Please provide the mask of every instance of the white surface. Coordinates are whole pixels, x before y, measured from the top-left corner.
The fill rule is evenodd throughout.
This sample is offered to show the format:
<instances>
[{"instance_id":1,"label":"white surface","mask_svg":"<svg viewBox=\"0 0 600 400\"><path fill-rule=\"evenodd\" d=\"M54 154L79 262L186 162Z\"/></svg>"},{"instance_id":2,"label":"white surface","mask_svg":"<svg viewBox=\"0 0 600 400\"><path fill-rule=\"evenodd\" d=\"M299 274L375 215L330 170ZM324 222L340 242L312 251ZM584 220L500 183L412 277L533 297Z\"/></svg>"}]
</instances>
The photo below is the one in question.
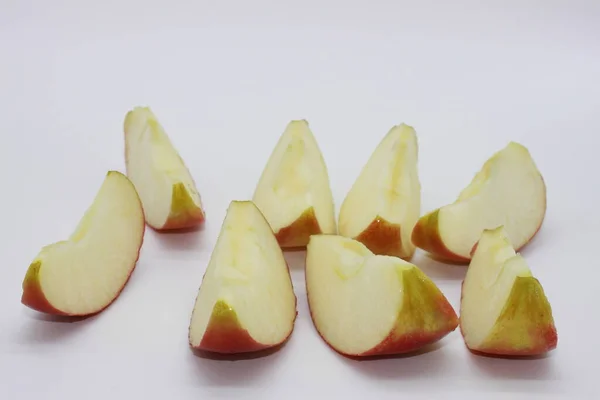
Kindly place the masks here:
<instances>
[{"instance_id":1,"label":"white surface","mask_svg":"<svg viewBox=\"0 0 600 400\"><path fill-rule=\"evenodd\" d=\"M167 1L47 1L0 1L0 98L3 231L0 276L0 399L106 398L204 399L244 394L258 398L364 398L368 394L380 398L485 398L501 397L586 399L597 396L599 273L597 253L600 236L598 162L600 93L600 2L586 1L463 2L419 2L418 6L399 1L335 1L267 2ZM458 330L442 341L439 349L416 357L363 362L349 361L332 352L315 333L307 309L300 253L290 255L299 313L294 334L286 347L270 357L238 362L209 361L194 356L187 347L187 328L196 293L229 200L249 198L270 152L288 120L308 118L325 156L337 207L372 150L392 125L403 121L416 127L420 142L420 174L423 187L423 212L453 200L487 157L513 139L529 147L548 184L548 214L541 232L523 253L551 300L559 336L559 348L546 359L519 361L475 357L466 351ZM119 300L98 317L71 324L48 320L20 305L21 282L28 265L41 246L67 237L89 204L108 169L124 170L122 124L126 112L138 103L152 106L192 171L206 205L208 221L204 232L161 236L149 230L137 269ZM415 261L440 287L457 308L464 267L439 264L419 254Z\"/></svg>"}]
</instances>

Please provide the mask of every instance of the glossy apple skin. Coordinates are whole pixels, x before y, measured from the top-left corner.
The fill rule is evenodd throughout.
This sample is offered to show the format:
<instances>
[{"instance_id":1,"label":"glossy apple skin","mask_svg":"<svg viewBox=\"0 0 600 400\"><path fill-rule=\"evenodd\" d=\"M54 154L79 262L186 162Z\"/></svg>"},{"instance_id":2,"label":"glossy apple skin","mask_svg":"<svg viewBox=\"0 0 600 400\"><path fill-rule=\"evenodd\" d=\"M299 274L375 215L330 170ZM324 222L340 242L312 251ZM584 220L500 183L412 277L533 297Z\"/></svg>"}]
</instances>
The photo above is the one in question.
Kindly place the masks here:
<instances>
[{"instance_id":1,"label":"glossy apple skin","mask_svg":"<svg viewBox=\"0 0 600 400\"><path fill-rule=\"evenodd\" d=\"M461 263L468 263L469 259L456 254L451 251L446 247L441 238L439 233L438 224L439 208L421 217L413 229L411 239L414 245L434 255L442 258L448 260Z\"/></svg>"},{"instance_id":2,"label":"glossy apple skin","mask_svg":"<svg viewBox=\"0 0 600 400\"><path fill-rule=\"evenodd\" d=\"M370 350L357 354L345 353L327 341L314 322L312 310L310 312L315 328L323 340L335 351L345 356L358 358L365 357L393 355L403 354L415 351L438 341L456 329L460 323L455 311L441 291L420 271L414 269L407 271L403 271L404 287L404 297L403 306L398 315L395 326L384 340ZM307 286L307 296L311 295Z\"/></svg>"},{"instance_id":3,"label":"glossy apple skin","mask_svg":"<svg viewBox=\"0 0 600 400\"><path fill-rule=\"evenodd\" d=\"M221 300L216 302L211 315L210 321L199 345L192 347L197 350L223 354L236 354L254 352L263 350L277 346L285 342L290 336L293 330L293 327L286 337L281 343L265 344L256 342L250 335L247 330L240 325L236 312L225 302Z\"/></svg>"},{"instance_id":4,"label":"glossy apple skin","mask_svg":"<svg viewBox=\"0 0 600 400\"><path fill-rule=\"evenodd\" d=\"M281 248L304 248L307 246L310 236L314 234L318 234L322 233L321 229L315 215L313 206L305 211L290 225L279 230L275 235L278 242Z\"/></svg>"},{"instance_id":5,"label":"glossy apple skin","mask_svg":"<svg viewBox=\"0 0 600 400\"><path fill-rule=\"evenodd\" d=\"M35 261L29 266L22 285L23 293L22 291L21 303L30 308L37 311L54 315L65 316L69 314L55 308L50 304L43 293L39 279L39 273L41 266L41 261Z\"/></svg>"},{"instance_id":6,"label":"glossy apple skin","mask_svg":"<svg viewBox=\"0 0 600 400\"><path fill-rule=\"evenodd\" d=\"M240 324L236 313L226 302L222 301L216 302L211 315L209 323L199 346L194 349L205 351L227 354L231 354L257 351L265 349L271 346L256 342Z\"/></svg>"},{"instance_id":7,"label":"glossy apple skin","mask_svg":"<svg viewBox=\"0 0 600 400\"><path fill-rule=\"evenodd\" d=\"M546 353L557 347L558 337L552 314L551 307L538 280L531 277L517 277L505 306L493 329L484 342L476 348L468 348L476 353L501 356L534 356ZM461 332L464 337L464 333L461 326Z\"/></svg>"},{"instance_id":8,"label":"glossy apple skin","mask_svg":"<svg viewBox=\"0 0 600 400\"><path fill-rule=\"evenodd\" d=\"M410 253L405 253L402 248L401 226L398 224L393 224L378 215L365 230L358 235L354 239L364 244L373 254L399 257L407 261L411 259L415 252L414 248Z\"/></svg>"},{"instance_id":9,"label":"glossy apple skin","mask_svg":"<svg viewBox=\"0 0 600 400\"><path fill-rule=\"evenodd\" d=\"M203 209L195 204L183 183L179 182L173 186L172 199L172 205L171 212L166 222L162 227L158 227L147 224L153 229L157 231L167 231L189 229L197 227L204 223L205 219L205 213Z\"/></svg>"}]
</instances>

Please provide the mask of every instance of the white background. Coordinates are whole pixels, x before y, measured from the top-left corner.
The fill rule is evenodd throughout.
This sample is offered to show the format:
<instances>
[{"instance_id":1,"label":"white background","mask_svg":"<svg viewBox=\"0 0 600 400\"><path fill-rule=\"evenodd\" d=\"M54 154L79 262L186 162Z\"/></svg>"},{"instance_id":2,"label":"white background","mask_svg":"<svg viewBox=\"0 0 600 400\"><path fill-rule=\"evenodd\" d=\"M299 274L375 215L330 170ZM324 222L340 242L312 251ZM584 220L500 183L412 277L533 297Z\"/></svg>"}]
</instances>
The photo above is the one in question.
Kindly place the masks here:
<instances>
[{"instance_id":1,"label":"white background","mask_svg":"<svg viewBox=\"0 0 600 400\"><path fill-rule=\"evenodd\" d=\"M597 252L600 244L598 139L600 114L600 2L568 1L449 2L355 1L31 1L0 1L0 151L3 223L0 270L0 399L92 399L109 398L204 399L245 395L261 398L463 398L598 398L599 272ZM187 331L194 299L230 199L249 199L266 160L289 119L307 118L325 156L337 207L375 146L391 126L402 121L414 126L419 134L423 213L453 200L490 155L515 139L529 148L548 185L548 212L542 230L523 252L551 301L559 337L558 349L544 359L516 361L478 357L467 352L457 329L430 352L412 357L362 362L348 360L331 351L316 334L308 314L303 277L303 254L289 255L300 312L291 341L279 352L266 358L237 362L205 360L194 356L188 348ZM138 267L120 298L101 315L76 323L58 322L31 311L20 304L21 283L29 263L43 245L66 238L87 209L109 168L124 171L122 122L126 112L136 105L151 105L195 177L209 216L203 232L160 235L148 229ZM436 282L457 309L465 267L440 264L419 253L414 261Z\"/></svg>"}]
</instances>

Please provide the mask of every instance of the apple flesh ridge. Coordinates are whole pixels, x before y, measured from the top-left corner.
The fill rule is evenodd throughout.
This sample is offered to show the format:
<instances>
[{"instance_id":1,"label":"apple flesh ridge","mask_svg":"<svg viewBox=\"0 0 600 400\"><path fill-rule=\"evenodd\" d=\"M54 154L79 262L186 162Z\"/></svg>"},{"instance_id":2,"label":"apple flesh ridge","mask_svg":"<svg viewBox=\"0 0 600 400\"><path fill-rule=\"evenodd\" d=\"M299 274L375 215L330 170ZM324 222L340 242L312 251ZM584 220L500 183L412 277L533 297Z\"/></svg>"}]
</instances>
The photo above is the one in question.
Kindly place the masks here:
<instances>
[{"instance_id":1,"label":"apple flesh ridge","mask_svg":"<svg viewBox=\"0 0 600 400\"><path fill-rule=\"evenodd\" d=\"M69 239L43 247L29 267L23 282L22 303L32 309L49 314L72 316L85 316L97 313L109 306L118 296L126 284L135 267L142 244L145 229L143 209L137 193L133 185L125 175L115 171L110 171L93 201Z\"/></svg>"},{"instance_id":2,"label":"apple flesh ridge","mask_svg":"<svg viewBox=\"0 0 600 400\"><path fill-rule=\"evenodd\" d=\"M411 239L411 233L420 215L421 191L417 165L418 157L418 144L415 130L408 125L402 124L392 128L378 145L360 173L341 206L338 225L340 235L355 239L363 243L375 254L395 256L408 260L412 258L416 248Z\"/></svg>"},{"instance_id":3,"label":"apple flesh ridge","mask_svg":"<svg viewBox=\"0 0 600 400\"><path fill-rule=\"evenodd\" d=\"M471 251L485 229L493 229L502 225L517 250L529 242L541 227L546 211L546 185L529 152L525 147L512 141L506 147L495 154L487 161L468 186L464 188L455 202L435 210L421 217L412 232L412 240L415 245L441 258L461 262L468 262L471 258Z\"/></svg>"},{"instance_id":4,"label":"apple flesh ridge","mask_svg":"<svg viewBox=\"0 0 600 400\"><path fill-rule=\"evenodd\" d=\"M323 157L314 136L305 120L297 120L289 123L274 149L262 173L254 193L253 201L264 215L275 233L277 240L282 248L300 248L305 247L311 235L321 233L337 233L333 197L330 187L328 173Z\"/></svg>"},{"instance_id":5,"label":"apple flesh ridge","mask_svg":"<svg viewBox=\"0 0 600 400\"><path fill-rule=\"evenodd\" d=\"M142 201L148 225L157 231L165 231L196 227L203 223L205 215L200 196L190 173L184 162L150 108L144 107L137 107L127 113L124 124L125 138L125 149L127 174L136 187Z\"/></svg>"},{"instance_id":6,"label":"apple flesh ridge","mask_svg":"<svg viewBox=\"0 0 600 400\"><path fill-rule=\"evenodd\" d=\"M229 207L208 266L204 275L194 307L189 328L189 341L192 348L199 350L227 354L251 352L270 348L281 344L291 335L296 317L296 300L289 271L281 249L267 221L252 201L232 201Z\"/></svg>"},{"instance_id":7,"label":"apple flesh ridge","mask_svg":"<svg viewBox=\"0 0 600 400\"><path fill-rule=\"evenodd\" d=\"M374 255L364 244L352 239L335 235L313 235L307 247L306 274L306 288L311 315L315 326L322 338L335 350L344 355L358 357L397 354L414 351L439 340L458 327L457 315L441 291L418 267L397 257Z\"/></svg>"},{"instance_id":8,"label":"apple flesh ridge","mask_svg":"<svg viewBox=\"0 0 600 400\"><path fill-rule=\"evenodd\" d=\"M488 354L510 356L527 356L543 354L557 347L557 335L550 304L539 281L533 276L523 257L515 252L511 244L507 233L502 226L492 230L485 230L477 245L462 286L460 321L461 331L467 347L473 351Z\"/></svg>"}]
</instances>

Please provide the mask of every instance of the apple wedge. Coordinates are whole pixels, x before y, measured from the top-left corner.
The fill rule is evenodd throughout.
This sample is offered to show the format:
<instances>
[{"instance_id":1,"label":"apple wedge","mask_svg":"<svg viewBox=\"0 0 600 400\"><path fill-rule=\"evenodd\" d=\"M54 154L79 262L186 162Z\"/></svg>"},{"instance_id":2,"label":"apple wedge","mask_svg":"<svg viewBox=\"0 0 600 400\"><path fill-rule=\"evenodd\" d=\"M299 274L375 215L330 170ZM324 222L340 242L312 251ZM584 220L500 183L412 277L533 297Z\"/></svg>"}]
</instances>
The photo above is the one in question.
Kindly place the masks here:
<instances>
[{"instance_id":1,"label":"apple wedge","mask_svg":"<svg viewBox=\"0 0 600 400\"><path fill-rule=\"evenodd\" d=\"M309 306L314 325L324 341L341 354L354 357L388 355L410 352L437 341L457 328L459 322L456 313L443 294L431 280L416 266L397 257L374 255L364 244L352 239L335 235L316 235L311 237L307 249L306 272L306 286Z\"/></svg>"},{"instance_id":2,"label":"apple wedge","mask_svg":"<svg viewBox=\"0 0 600 400\"><path fill-rule=\"evenodd\" d=\"M109 171L93 201L69 239L43 247L30 265L23 282L21 303L35 310L50 314L72 316L85 316L98 313L110 305L118 296L126 284L135 267L143 240L145 228L143 209L139 198L134 186L125 175L115 171Z\"/></svg>"},{"instance_id":3,"label":"apple wedge","mask_svg":"<svg viewBox=\"0 0 600 400\"><path fill-rule=\"evenodd\" d=\"M209 263L205 273L194 306L189 331L189 341L192 348L204 351L229 354L250 352L267 349L281 344L291 335L296 317L296 300L289 271L281 249L268 223L252 201L232 201L229 207Z\"/></svg>"},{"instance_id":4,"label":"apple wedge","mask_svg":"<svg viewBox=\"0 0 600 400\"><path fill-rule=\"evenodd\" d=\"M462 286L460 313L460 327L466 346L473 351L488 354L510 356L540 355L557 347L557 334L550 305L540 283L532 274L523 257L515 252L504 228L500 227L493 230L485 230L477 245Z\"/></svg>"},{"instance_id":5,"label":"apple wedge","mask_svg":"<svg viewBox=\"0 0 600 400\"><path fill-rule=\"evenodd\" d=\"M412 232L412 240L414 244L438 257L459 262L468 262L471 258L471 250L485 229L493 229L502 225L516 249L519 249L530 241L541 227L546 211L546 187L542 176L527 149L519 143L511 142L504 148L493 155L476 175L468 186L464 188L455 202L433 211L421 217Z\"/></svg>"},{"instance_id":6,"label":"apple wedge","mask_svg":"<svg viewBox=\"0 0 600 400\"><path fill-rule=\"evenodd\" d=\"M404 123L392 128L378 145L362 170L343 202L340 211L338 224L339 234L363 242L374 254L394 256L409 260L415 252L415 246L411 240L412 231L420 216L421 190L418 172L418 144L415 130Z\"/></svg>"},{"instance_id":7,"label":"apple wedge","mask_svg":"<svg viewBox=\"0 0 600 400\"><path fill-rule=\"evenodd\" d=\"M274 149L265 167L255 190L253 201L264 215L271 226L281 247L286 248L305 247L311 234L326 233L336 233L336 226L334 204L326 165L314 136L305 120L297 120L289 123Z\"/></svg>"},{"instance_id":8,"label":"apple wedge","mask_svg":"<svg viewBox=\"0 0 600 400\"><path fill-rule=\"evenodd\" d=\"M127 113L124 123L125 139L125 150L127 174L137 189L144 208L146 220L149 226L158 231L176 230L187 228L193 228L203 223L205 215L201 199L192 177L184 162L150 108L144 107L137 107Z\"/></svg>"}]
</instances>

